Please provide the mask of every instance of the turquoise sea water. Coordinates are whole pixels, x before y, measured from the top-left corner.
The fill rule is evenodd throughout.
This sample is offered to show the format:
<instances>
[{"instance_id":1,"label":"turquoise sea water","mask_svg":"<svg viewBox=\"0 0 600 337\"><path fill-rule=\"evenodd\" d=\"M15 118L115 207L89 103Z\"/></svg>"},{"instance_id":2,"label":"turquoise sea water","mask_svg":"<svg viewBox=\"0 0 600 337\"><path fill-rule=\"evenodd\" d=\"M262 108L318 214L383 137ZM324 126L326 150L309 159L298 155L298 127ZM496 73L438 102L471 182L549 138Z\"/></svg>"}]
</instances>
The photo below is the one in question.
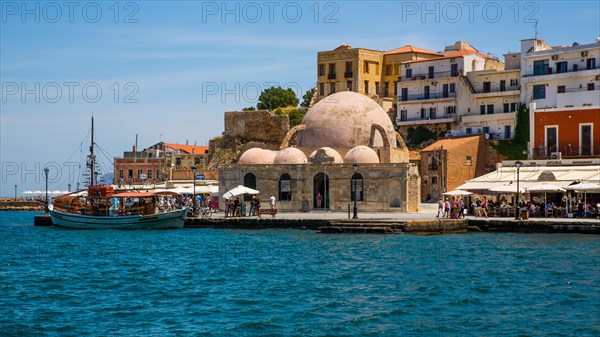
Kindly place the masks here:
<instances>
[{"instance_id":1,"label":"turquoise sea water","mask_svg":"<svg viewBox=\"0 0 600 337\"><path fill-rule=\"evenodd\" d=\"M591 235L535 234L478 234L427 236L393 235L325 235L306 230L234 230L196 229L149 231L82 231L32 227L34 212L0 212L0 336L379 336L600 336L600 237Z\"/></svg>"}]
</instances>

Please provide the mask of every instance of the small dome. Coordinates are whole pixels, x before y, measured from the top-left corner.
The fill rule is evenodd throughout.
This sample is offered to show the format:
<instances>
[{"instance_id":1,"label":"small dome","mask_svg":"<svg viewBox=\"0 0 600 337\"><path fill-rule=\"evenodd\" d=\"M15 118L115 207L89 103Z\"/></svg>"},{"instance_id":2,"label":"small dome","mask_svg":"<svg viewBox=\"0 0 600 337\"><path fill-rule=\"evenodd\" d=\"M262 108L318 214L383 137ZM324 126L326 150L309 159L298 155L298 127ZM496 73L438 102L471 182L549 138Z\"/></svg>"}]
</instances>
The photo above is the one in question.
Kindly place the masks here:
<instances>
[{"instance_id":1,"label":"small dome","mask_svg":"<svg viewBox=\"0 0 600 337\"><path fill-rule=\"evenodd\" d=\"M274 164L303 164L307 163L307 158L305 154L300 150L296 148L292 147L288 147L279 151L274 159Z\"/></svg>"},{"instance_id":2,"label":"small dome","mask_svg":"<svg viewBox=\"0 0 600 337\"><path fill-rule=\"evenodd\" d=\"M244 152L240 157L237 164L273 164L277 152L269 150L258 148L251 148Z\"/></svg>"},{"instance_id":3,"label":"small dome","mask_svg":"<svg viewBox=\"0 0 600 337\"><path fill-rule=\"evenodd\" d=\"M353 148L347 152L344 158L344 162L347 163L378 163L380 162L377 153L372 149L366 146L358 146Z\"/></svg>"},{"instance_id":4,"label":"small dome","mask_svg":"<svg viewBox=\"0 0 600 337\"><path fill-rule=\"evenodd\" d=\"M334 158L333 163L342 163L344 162L341 156L337 151L332 148L328 147L322 147L312 152L309 157L311 158L315 158L316 157L319 150L323 150L325 155Z\"/></svg>"}]
</instances>

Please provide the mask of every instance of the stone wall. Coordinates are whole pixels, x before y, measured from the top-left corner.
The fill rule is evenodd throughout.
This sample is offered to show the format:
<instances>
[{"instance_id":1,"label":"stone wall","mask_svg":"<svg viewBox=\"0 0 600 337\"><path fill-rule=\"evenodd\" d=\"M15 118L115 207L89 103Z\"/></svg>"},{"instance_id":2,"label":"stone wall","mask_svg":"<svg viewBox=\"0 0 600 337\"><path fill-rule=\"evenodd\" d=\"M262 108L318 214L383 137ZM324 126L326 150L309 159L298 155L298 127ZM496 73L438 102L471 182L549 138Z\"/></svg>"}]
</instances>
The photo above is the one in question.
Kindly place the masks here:
<instances>
[{"instance_id":1,"label":"stone wall","mask_svg":"<svg viewBox=\"0 0 600 337\"><path fill-rule=\"evenodd\" d=\"M256 184L255 188L261 192L259 196L261 200L262 207L268 207L268 199L271 194L275 195L278 200L277 208L283 211L302 211L306 205L311 210L315 208L316 188L317 183L313 179L320 173L326 173L329 190L329 209L333 211L345 211L349 205L353 204L350 197L351 185L351 178L354 173L352 164L326 164L322 165L314 164L288 165L233 165L222 167L219 171L220 181L219 191L221 195L237 185L244 185L244 177L248 174L253 174L256 178ZM400 212L418 212L420 207L420 179L416 165L405 163L395 164L360 164L358 171L363 177L364 200L357 202L358 207L363 211ZM291 179L291 201L279 201L279 181L283 174L288 174Z\"/></svg>"},{"instance_id":2,"label":"stone wall","mask_svg":"<svg viewBox=\"0 0 600 337\"><path fill-rule=\"evenodd\" d=\"M282 141L290 127L289 124L289 118L287 115L277 116L270 112L265 110L257 110L255 111L239 111L225 112L224 117L225 121L224 126L225 130L223 136L215 138L209 141L209 155L207 168L211 169L215 169L222 166L236 163L243 152L253 147L257 147L265 149L278 150Z\"/></svg>"},{"instance_id":3,"label":"stone wall","mask_svg":"<svg viewBox=\"0 0 600 337\"><path fill-rule=\"evenodd\" d=\"M254 111L239 111L225 112L224 116L225 120L224 127L224 136L250 141L267 142L265 143L274 142L279 143L282 141L290 127L288 116L277 116L270 112L265 110L258 110Z\"/></svg>"}]
</instances>

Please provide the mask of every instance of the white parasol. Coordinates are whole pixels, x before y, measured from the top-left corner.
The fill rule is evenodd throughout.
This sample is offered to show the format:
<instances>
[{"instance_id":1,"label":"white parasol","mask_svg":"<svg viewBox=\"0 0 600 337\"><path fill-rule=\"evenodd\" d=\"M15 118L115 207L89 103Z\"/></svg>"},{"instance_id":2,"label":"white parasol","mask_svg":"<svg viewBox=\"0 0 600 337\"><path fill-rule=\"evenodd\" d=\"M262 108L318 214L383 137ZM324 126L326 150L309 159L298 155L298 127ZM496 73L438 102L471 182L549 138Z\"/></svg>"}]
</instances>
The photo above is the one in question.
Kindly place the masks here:
<instances>
[{"instance_id":1,"label":"white parasol","mask_svg":"<svg viewBox=\"0 0 600 337\"><path fill-rule=\"evenodd\" d=\"M443 193L443 195L449 195L460 196L464 196L474 194L470 192L457 189L455 190L454 190Z\"/></svg>"},{"instance_id":2,"label":"white parasol","mask_svg":"<svg viewBox=\"0 0 600 337\"><path fill-rule=\"evenodd\" d=\"M257 190L256 190L246 187L242 185L238 185L238 186L227 192L223 195L223 198L228 199L229 199L235 196L246 194L257 194L261 193Z\"/></svg>"}]
</instances>

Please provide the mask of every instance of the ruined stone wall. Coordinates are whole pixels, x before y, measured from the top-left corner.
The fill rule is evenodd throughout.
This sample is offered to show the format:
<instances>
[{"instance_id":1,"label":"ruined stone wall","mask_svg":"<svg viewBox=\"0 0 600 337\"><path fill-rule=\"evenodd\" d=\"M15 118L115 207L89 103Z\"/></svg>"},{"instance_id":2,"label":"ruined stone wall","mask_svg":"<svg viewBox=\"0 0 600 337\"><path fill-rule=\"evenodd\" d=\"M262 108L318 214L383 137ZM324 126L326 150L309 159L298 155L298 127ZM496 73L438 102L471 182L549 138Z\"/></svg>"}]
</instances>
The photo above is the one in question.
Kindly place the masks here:
<instances>
[{"instance_id":1,"label":"ruined stone wall","mask_svg":"<svg viewBox=\"0 0 600 337\"><path fill-rule=\"evenodd\" d=\"M239 111L225 112L225 124L224 136L249 141L268 142L274 142L279 143L285 136L290 127L288 116L277 116L270 112L265 110L257 110L255 111Z\"/></svg>"},{"instance_id":2,"label":"ruined stone wall","mask_svg":"<svg viewBox=\"0 0 600 337\"><path fill-rule=\"evenodd\" d=\"M221 166L236 163L243 152L253 147L257 147L265 149L278 150L281 143L286 134L289 129L289 118L287 115L277 116L270 112L265 110L258 110L256 111L242 111L224 112L225 128L223 136L215 138L209 141L209 151L208 168L215 169Z\"/></svg>"}]
</instances>

